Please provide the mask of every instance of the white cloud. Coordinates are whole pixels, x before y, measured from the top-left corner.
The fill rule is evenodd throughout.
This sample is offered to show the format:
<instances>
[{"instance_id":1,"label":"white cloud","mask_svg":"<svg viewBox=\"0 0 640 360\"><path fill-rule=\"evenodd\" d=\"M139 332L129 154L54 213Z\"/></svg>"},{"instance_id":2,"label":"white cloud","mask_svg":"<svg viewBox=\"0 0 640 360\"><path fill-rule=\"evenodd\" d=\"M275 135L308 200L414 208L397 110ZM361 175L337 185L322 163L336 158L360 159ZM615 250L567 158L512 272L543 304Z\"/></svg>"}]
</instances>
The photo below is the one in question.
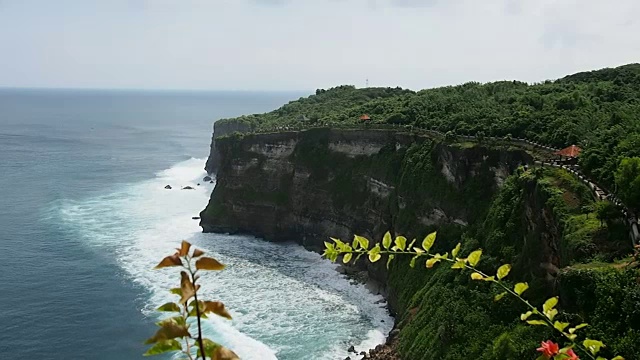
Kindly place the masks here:
<instances>
[{"instance_id":1,"label":"white cloud","mask_svg":"<svg viewBox=\"0 0 640 360\"><path fill-rule=\"evenodd\" d=\"M362 85L367 77L372 85L418 88L465 82L507 79L539 81L579 71L633 62L640 58L640 8L636 0L599 1L595 0L262 0L114 0L109 2L4 0L0 15L0 86L245 89L313 89L347 83Z\"/></svg>"}]
</instances>

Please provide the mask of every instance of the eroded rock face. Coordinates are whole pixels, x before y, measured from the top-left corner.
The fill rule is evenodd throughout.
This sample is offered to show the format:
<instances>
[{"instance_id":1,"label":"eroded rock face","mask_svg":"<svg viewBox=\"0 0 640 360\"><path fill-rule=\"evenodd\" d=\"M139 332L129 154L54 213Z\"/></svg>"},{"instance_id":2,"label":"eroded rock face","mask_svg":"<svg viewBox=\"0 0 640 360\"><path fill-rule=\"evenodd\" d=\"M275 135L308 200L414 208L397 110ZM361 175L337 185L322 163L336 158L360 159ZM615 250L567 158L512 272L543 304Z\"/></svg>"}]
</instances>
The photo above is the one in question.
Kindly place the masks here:
<instances>
[{"instance_id":1,"label":"eroded rock face","mask_svg":"<svg viewBox=\"0 0 640 360\"><path fill-rule=\"evenodd\" d=\"M464 197L469 191L481 192L473 197L489 200L498 187L503 174L512 173L518 165L532 161L523 151L499 151L480 147L468 148L455 148L427 138L389 131L312 129L306 131L251 135L221 139L214 144L218 166L216 186L207 207L201 214L201 226L205 232L248 233L272 241L295 241L312 250L321 251L329 236L350 239L354 233L376 239L389 230L415 236L440 225L465 226L473 220L472 201ZM383 266L368 268L370 276L384 283L385 270ZM383 286L379 292L386 293Z\"/></svg>"}]
</instances>

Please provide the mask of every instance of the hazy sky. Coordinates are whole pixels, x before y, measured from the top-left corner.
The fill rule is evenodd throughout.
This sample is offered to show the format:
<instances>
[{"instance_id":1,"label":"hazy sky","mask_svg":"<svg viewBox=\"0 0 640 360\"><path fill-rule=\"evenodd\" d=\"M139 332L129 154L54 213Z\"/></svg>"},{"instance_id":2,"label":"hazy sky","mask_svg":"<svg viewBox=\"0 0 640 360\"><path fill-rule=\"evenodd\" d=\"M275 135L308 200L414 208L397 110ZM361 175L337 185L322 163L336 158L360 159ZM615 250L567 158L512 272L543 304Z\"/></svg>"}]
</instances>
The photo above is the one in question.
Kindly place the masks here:
<instances>
[{"instance_id":1,"label":"hazy sky","mask_svg":"<svg viewBox=\"0 0 640 360\"><path fill-rule=\"evenodd\" d=\"M532 82L559 77L565 74L640 61L640 0L92 0L0 0L0 87L53 87L272 90L310 90L344 84L364 85L367 77L371 86L400 86L415 89L466 82L517 79Z\"/></svg>"}]
</instances>

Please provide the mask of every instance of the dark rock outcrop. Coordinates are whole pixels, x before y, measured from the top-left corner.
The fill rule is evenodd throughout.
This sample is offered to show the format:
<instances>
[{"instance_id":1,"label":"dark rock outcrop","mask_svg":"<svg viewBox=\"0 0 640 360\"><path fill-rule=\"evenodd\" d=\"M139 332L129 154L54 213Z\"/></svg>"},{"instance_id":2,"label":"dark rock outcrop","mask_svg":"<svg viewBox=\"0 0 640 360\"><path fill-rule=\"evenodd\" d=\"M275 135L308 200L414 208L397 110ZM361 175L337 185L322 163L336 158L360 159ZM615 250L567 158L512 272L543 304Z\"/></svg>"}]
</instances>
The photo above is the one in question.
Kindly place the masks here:
<instances>
[{"instance_id":1,"label":"dark rock outcrop","mask_svg":"<svg viewBox=\"0 0 640 360\"><path fill-rule=\"evenodd\" d=\"M166 189L171 189L173 188L169 185L167 185L163 188Z\"/></svg>"},{"instance_id":2,"label":"dark rock outcrop","mask_svg":"<svg viewBox=\"0 0 640 360\"><path fill-rule=\"evenodd\" d=\"M194 188L190 186L186 186L181 188L183 189L181 190L194 190Z\"/></svg>"}]
</instances>

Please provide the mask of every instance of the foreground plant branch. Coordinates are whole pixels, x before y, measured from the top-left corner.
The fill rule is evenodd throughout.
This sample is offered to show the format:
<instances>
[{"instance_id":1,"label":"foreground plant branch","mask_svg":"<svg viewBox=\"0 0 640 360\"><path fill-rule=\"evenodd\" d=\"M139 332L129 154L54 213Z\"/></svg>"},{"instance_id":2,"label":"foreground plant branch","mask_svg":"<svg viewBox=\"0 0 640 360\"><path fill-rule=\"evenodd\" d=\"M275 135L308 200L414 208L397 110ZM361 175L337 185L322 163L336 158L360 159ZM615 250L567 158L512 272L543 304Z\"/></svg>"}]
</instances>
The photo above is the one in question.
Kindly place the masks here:
<instances>
[{"instance_id":1,"label":"foreground plant branch","mask_svg":"<svg viewBox=\"0 0 640 360\"><path fill-rule=\"evenodd\" d=\"M214 301L198 300L198 291L201 285L196 283L200 277L197 273L202 270L208 270L219 271L224 269L224 265L213 258L202 256L206 254L201 250L195 248L191 251L191 244L183 240L181 246L174 254L166 257L157 265L156 269L168 267L182 267L180 284L180 288L171 288L170 292L180 297L179 302L168 302L159 307L158 311L179 313L179 315L167 318L157 323L160 328L155 335L147 340L146 344L155 344L143 355L147 356L171 352L182 352L189 360L194 360L193 347L197 348L195 358L218 360L239 360L238 356L232 351L213 341L202 336L202 329L201 320L211 313L231 320L231 316L222 302ZM197 336L191 335L190 330L195 316ZM184 346L176 339L183 339Z\"/></svg>"},{"instance_id":2,"label":"foreground plant branch","mask_svg":"<svg viewBox=\"0 0 640 360\"><path fill-rule=\"evenodd\" d=\"M567 322L561 322L554 319L558 312L556 308L559 298L554 296L545 301L540 310L521 296L529 287L526 282L518 283L512 288L502 280L511 272L511 264L505 264L499 267L495 275L488 275L476 268L482 256L482 249L474 250L465 258L457 257L462 247L459 242L452 251L442 254L438 253L434 254L430 251L436 241L436 232L431 233L424 238L420 247L414 247L416 238L407 245L408 240L403 236L397 236L394 240L388 231L380 242L371 247L368 239L361 236L355 235L351 244L347 243L335 238L331 238L332 242L325 242L325 249L323 256L335 263L340 255L344 264L349 263L355 256L354 263L363 255L367 255L370 262L374 263L380 260L383 255L388 255L387 268L396 255L411 256L410 267L415 267L416 261L424 257L426 268L431 268L440 262L447 262L452 264L451 269L471 270L471 279L493 283L505 291L495 296L494 300L499 301L506 295L510 295L526 305L529 310L520 315L521 320L530 325L536 325L549 327L566 339L568 345L560 349L558 345L550 341L542 342L541 347L537 349L543 354L538 359L571 360L580 359L573 349L593 360L608 360L597 355L605 345L600 341L586 338L581 342L577 341L579 330L588 326L585 322L574 326ZM621 356L617 356L610 360L624 360Z\"/></svg>"}]
</instances>

